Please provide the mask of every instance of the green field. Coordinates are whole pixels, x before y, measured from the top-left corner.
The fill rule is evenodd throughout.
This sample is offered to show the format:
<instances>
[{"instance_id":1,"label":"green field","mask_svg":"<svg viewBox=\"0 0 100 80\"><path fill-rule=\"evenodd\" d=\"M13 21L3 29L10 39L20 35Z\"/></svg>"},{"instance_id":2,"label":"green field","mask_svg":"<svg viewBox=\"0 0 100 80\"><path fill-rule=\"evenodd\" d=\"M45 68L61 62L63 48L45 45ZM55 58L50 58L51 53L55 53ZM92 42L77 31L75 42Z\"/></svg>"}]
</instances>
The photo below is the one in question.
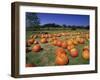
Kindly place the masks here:
<instances>
[{"instance_id":1,"label":"green field","mask_svg":"<svg viewBox=\"0 0 100 80\"><path fill-rule=\"evenodd\" d=\"M40 52L36 52L30 51L26 53L26 63L35 64L37 66L55 66L56 64L55 65L55 60L56 56L55 55L55 50L59 47L57 46L50 45L52 44L49 42L48 43L38 43L41 45L42 49ZM66 49L65 48L66 54L67 54L69 59L69 63L65 65L72 65L85 64L89 64L89 60L85 60L82 58L82 54L83 48L85 45L89 45L89 40L86 40L84 44L79 44L76 46L75 47L78 51L79 54L78 57L73 58L73 57L70 56L70 52ZM53 34L57 33L55 34L62 32L81 32L85 33L83 32L87 33L90 31L86 30L74 30L76 31L68 30L64 30L60 31L41 31L44 32L48 32L49 34ZM26 41L30 38L30 34L31 35L39 34L41 32L39 31L26 31ZM72 35L70 33L71 36L62 36L58 38L64 40L70 38ZM32 49L32 47L36 44L33 44L27 48ZM34 40L37 40L39 42L40 40L40 38L38 37Z\"/></svg>"}]
</instances>

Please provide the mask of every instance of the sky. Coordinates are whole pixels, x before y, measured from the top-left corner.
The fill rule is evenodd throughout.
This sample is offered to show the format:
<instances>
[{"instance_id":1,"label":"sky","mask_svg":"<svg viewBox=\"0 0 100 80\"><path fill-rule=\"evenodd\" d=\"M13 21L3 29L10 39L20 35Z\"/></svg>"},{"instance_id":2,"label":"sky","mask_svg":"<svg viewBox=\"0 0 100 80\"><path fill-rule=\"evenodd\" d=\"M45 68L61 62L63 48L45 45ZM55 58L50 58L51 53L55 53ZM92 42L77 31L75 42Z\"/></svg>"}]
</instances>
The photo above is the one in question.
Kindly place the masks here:
<instances>
[{"instance_id":1,"label":"sky","mask_svg":"<svg viewBox=\"0 0 100 80\"><path fill-rule=\"evenodd\" d=\"M71 14L58 14L44 13L37 13L38 18L39 16L40 21L40 25L51 23L53 23L61 25L65 24L68 25L74 25L81 26L85 26L89 25L89 15L79 15L73 14L75 15Z\"/></svg>"}]
</instances>

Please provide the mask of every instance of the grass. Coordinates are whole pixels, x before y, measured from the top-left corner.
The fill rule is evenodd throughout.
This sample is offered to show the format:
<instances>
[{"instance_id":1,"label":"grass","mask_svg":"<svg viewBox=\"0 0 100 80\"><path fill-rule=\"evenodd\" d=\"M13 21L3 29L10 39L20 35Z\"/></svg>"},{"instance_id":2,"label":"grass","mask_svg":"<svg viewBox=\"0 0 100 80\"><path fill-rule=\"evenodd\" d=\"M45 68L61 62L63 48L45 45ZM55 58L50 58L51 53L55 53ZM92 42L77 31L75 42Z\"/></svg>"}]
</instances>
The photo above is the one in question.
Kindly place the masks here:
<instances>
[{"instance_id":1,"label":"grass","mask_svg":"<svg viewBox=\"0 0 100 80\"><path fill-rule=\"evenodd\" d=\"M49 43L41 44L40 42L40 44L43 49L39 52L32 52L32 51L27 53L26 56L26 63L31 63L36 65L37 66L55 66L56 65L55 62L55 51L57 47L58 46L54 46ZM78 57L75 58L71 57L69 51L66 49L65 48L66 54L67 54L69 59L69 63L66 65L74 65L85 64L89 64L89 60L85 60L82 58L82 54L83 48L85 45L89 45L89 41L88 40L84 43L86 44L80 44L77 46L75 47L77 48L79 53ZM28 39L30 35L35 34L40 32L36 32L28 31L26 33L26 39ZM62 31L45 31L52 34L54 33L58 33ZM86 31L84 32L89 32L87 30L85 31L85 30L82 32ZM60 37L62 39L66 37L61 37ZM33 48L31 47L35 45L34 44L30 47L31 48ZM78 30L80 32L83 30ZM36 39L39 40L39 38ZM64 30L63 32L65 32ZM67 37L69 36L65 36Z\"/></svg>"}]
</instances>

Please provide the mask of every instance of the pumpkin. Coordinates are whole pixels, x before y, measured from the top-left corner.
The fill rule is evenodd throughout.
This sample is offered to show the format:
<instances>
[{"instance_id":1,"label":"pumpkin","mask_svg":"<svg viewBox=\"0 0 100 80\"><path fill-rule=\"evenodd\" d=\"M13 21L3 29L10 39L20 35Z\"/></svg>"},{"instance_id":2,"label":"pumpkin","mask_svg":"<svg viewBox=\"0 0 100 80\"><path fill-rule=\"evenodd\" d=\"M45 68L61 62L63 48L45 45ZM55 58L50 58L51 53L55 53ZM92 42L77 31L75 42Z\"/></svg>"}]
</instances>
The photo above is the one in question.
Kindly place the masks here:
<instances>
[{"instance_id":1,"label":"pumpkin","mask_svg":"<svg viewBox=\"0 0 100 80\"><path fill-rule=\"evenodd\" d=\"M72 57L77 57L78 55L78 50L75 48L74 48L70 50L70 53Z\"/></svg>"},{"instance_id":2,"label":"pumpkin","mask_svg":"<svg viewBox=\"0 0 100 80\"><path fill-rule=\"evenodd\" d=\"M68 40L67 43L68 46L73 45L73 44L72 40Z\"/></svg>"},{"instance_id":3,"label":"pumpkin","mask_svg":"<svg viewBox=\"0 0 100 80\"><path fill-rule=\"evenodd\" d=\"M56 43L57 46L61 47L62 43L60 40L57 40L57 45Z\"/></svg>"},{"instance_id":4,"label":"pumpkin","mask_svg":"<svg viewBox=\"0 0 100 80\"><path fill-rule=\"evenodd\" d=\"M66 48L67 48L67 43L66 42L62 42L61 47Z\"/></svg>"},{"instance_id":5,"label":"pumpkin","mask_svg":"<svg viewBox=\"0 0 100 80\"><path fill-rule=\"evenodd\" d=\"M80 44L84 44L85 42L86 41L82 38L80 38L79 42Z\"/></svg>"},{"instance_id":6,"label":"pumpkin","mask_svg":"<svg viewBox=\"0 0 100 80\"><path fill-rule=\"evenodd\" d=\"M76 46L73 45L70 45L68 46L67 47L68 51L69 51Z\"/></svg>"},{"instance_id":7,"label":"pumpkin","mask_svg":"<svg viewBox=\"0 0 100 80\"><path fill-rule=\"evenodd\" d=\"M47 43L47 39L46 38L42 38L41 41L41 43Z\"/></svg>"},{"instance_id":8,"label":"pumpkin","mask_svg":"<svg viewBox=\"0 0 100 80\"><path fill-rule=\"evenodd\" d=\"M82 54L83 59L88 60L89 60L90 56L90 54L88 50L84 50Z\"/></svg>"},{"instance_id":9,"label":"pumpkin","mask_svg":"<svg viewBox=\"0 0 100 80\"><path fill-rule=\"evenodd\" d=\"M60 54L63 56L57 56L55 60L55 64L59 65L63 65L68 64L69 60L67 55L63 54Z\"/></svg>"},{"instance_id":10,"label":"pumpkin","mask_svg":"<svg viewBox=\"0 0 100 80\"><path fill-rule=\"evenodd\" d=\"M32 51L35 52L39 52L41 50L41 46L38 44L37 44L33 46Z\"/></svg>"}]
</instances>

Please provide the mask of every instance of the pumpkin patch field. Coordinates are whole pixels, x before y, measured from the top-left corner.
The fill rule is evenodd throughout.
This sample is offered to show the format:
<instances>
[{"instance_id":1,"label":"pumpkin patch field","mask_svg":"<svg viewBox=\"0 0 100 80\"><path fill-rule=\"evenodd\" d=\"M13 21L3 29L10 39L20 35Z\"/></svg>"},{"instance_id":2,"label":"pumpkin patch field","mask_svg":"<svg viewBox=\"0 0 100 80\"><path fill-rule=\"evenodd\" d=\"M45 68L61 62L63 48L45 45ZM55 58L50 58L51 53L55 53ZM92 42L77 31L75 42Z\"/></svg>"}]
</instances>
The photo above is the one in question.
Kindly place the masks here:
<instances>
[{"instance_id":1,"label":"pumpkin patch field","mask_svg":"<svg viewBox=\"0 0 100 80\"><path fill-rule=\"evenodd\" d=\"M43 31L39 32L41 31L26 31L26 67L47 66L54 66L67 65L65 66L70 65L74 65L89 64L90 55L89 50L89 30L83 29L79 29L75 30L63 30Z\"/></svg>"}]
</instances>

